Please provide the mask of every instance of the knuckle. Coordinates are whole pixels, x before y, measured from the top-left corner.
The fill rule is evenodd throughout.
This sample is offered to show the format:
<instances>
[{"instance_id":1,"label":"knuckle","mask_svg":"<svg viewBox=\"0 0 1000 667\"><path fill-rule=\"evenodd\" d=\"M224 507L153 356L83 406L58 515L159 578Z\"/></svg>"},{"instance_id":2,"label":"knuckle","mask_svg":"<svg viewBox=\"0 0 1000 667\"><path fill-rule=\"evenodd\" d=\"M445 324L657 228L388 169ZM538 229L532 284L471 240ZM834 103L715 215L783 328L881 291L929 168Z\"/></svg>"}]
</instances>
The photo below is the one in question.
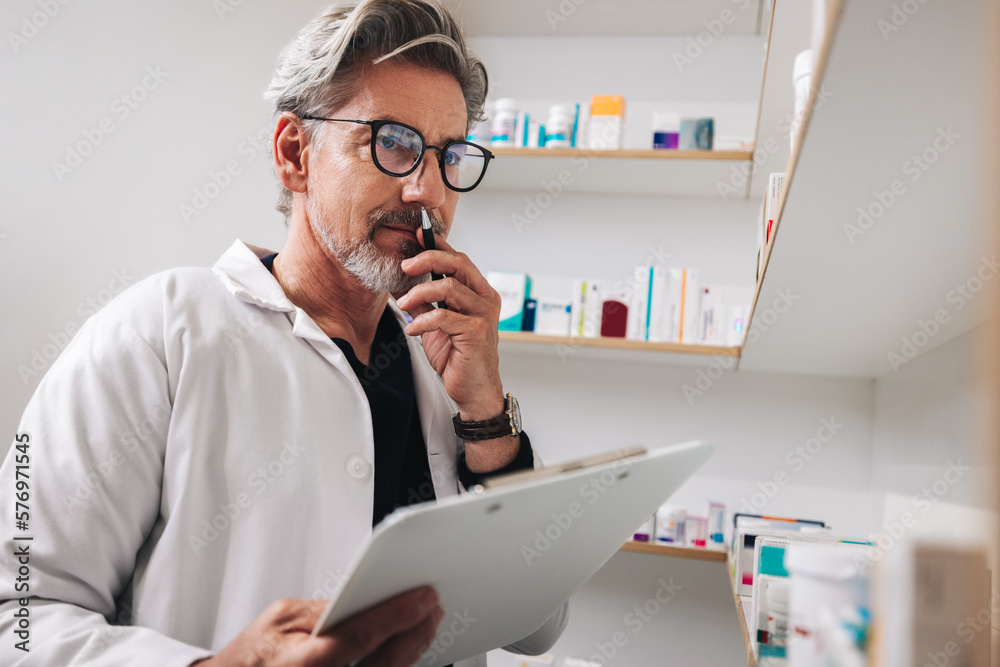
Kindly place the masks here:
<instances>
[{"instance_id":1,"label":"knuckle","mask_svg":"<svg viewBox=\"0 0 1000 667\"><path fill-rule=\"evenodd\" d=\"M498 312L500 310L502 299L498 291L492 287L493 286L486 282L486 299L491 306Z\"/></svg>"},{"instance_id":2,"label":"knuckle","mask_svg":"<svg viewBox=\"0 0 1000 667\"><path fill-rule=\"evenodd\" d=\"M295 610L298 605L297 601L289 598L279 599L270 604L265 612L270 618L277 619L283 619L293 615Z\"/></svg>"}]
</instances>

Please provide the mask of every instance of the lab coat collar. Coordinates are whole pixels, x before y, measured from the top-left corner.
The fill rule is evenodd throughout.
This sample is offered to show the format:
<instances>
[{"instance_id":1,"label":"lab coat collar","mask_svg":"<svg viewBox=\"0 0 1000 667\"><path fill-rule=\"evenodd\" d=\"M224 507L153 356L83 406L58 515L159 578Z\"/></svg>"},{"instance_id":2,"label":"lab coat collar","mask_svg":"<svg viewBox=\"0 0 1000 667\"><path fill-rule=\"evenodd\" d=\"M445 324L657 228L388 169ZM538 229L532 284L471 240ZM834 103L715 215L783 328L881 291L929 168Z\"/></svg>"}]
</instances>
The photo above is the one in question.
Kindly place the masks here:
<instances>
[{"instance_id":1,"label":"lab coat collar","mask_svg":"<svg viewBox=\"0 0 1000 667\"><path fill-rule=\"evenodd\" d=\"M213 266L212 271L219 276L229 291L242 300L251 302L265 308L286 312L295 311L295 306L287 297L278 282L260 260L276 251L248 244L238 239L233 244Z\"/></svg>"},{"instance_id":2,"label":"lab coat collar","mask_svg":"<svg viewBox=\"0 0 1000 667\"><path fill-rule=\"evenodd\" d=\"M294 335L308 342L318 353L343 374L354 387L359 396L365 396L362 388L342 351L330 339L307 313L290 301L277 280L260 260L276 251L252 245L237 239L211 269L235 297L263 308L286 313ZM367 412L367 401L363 406Z\"/></svg>"},{"instance_id":3,"label":"lab coat collar","mask_svg":"<svg viewBox=\"0 0 1000 667\"><path fill-rule=\"evenodd\" d=\"M212 268L230 292L239 299L255 304L263 308L289 313L293 334L312 343L324 357L352 378L353 373L346 359L337 347L308 314L289 300L278 281L260 260L276 251L246 243L237 239Z\"/></svg>"},{"instance_id":4,"label":"lab coat collar","mask_svg":"<svg viewBox=\"0 0 1000 667\"><path fill-rule=\"evenodd\" d=\"M276 252L236 240L212 268L230 292L239 299L253 303L261 307L289 313L293 334L310 342L327 361L340 370L355 386L356 391L363 396L363 390L348 362L341 351L308 315L289 300L278 282L260 260ZM429 459L433 485L438 498L454 495L459 491L448 481L454 479L461 443L457 439L450 421L436 418L440 406L437 401L444 401L453 415L457 409L445 390L441 379L427 359L419 337L406 336L407 343L413 369L418 410ZM391 297L388 303L402 329L407 323L406 316Z\"/></svg>"}]
</instances>

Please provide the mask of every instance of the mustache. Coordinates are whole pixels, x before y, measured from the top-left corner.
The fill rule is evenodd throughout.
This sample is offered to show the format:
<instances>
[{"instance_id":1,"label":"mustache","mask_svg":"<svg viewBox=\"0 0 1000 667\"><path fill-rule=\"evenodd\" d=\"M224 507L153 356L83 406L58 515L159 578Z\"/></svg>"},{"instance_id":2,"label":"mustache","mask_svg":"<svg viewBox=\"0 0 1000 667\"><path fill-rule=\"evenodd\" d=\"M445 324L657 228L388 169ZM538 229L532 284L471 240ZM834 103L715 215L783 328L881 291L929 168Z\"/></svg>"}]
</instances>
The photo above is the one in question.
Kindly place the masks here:
<instances>
[{"instance_id":1,"label":"mustache","mask_svg":"<svg viewBox=\"0 0 1000 667\"><path fill-rule=\"evenodd\" d=\"M404 227L415 231L421 228L422 224L421 209L408 209L396 210L376 209L369 214L369 236L373 238L375 232L379 226ZM446 230L442 222L429 213L433 233L443 236Z\"/></svg>"}]
</instances>

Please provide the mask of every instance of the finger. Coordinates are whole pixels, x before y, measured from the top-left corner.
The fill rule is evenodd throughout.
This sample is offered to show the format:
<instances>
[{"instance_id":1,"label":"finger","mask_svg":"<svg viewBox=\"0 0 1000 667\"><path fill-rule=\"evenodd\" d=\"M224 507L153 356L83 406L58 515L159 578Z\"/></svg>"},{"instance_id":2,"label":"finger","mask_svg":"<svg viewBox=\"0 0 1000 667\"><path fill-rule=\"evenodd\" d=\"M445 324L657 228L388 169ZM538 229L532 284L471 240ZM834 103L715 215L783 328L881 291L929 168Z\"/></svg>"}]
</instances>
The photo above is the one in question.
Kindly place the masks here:
<instances>
[{"instance_id":1,"label":"finger","mask_svg":"<svg viewBox=\"0 0 1000 667\"><path fill-rule=\"evenodd\" d=\"M349 663L353 662L373 652L391 637L412 629L428 618L438 606L438 596L432 587L424 586L401 594L356 615L332 629L329 634L337 640L337 659Z\"/></svg>"},{"instance_id":2,"label":"finger","mask_svg":"<svg viewBox=\"0 0 1000 667\"><path fill-rule=\"evenodd\" d=\"M398 302L404 298L402 297L397 301L397 305L413 319L424 313L434 310L434 307L428 303L418 302L405 308Z\"/></svg>"},{"instance_id":3,"label":"finger","mask_svg":"<svg viewBox=\"0 0 1000 667\"><path fill-rule=\"evenodd\" d=\"M217 656L219 664L242 664L252 658L262 664L265 658L279 654L290 664L307 666L321 664L318 659L328 662L327 656L331 654L331 648L309 636L327 603L321 600L283 599L274 602L250 625L220 651Z\"/></svg>"},{"instance_id":4,"label":"finger","mask_svg":"<svg viewBox=\"0 0 1000 667\"><path fill-rule=\"evenodd\" d=\"M440 280L424 282L414 287L397 301L397 305L407 310L422 304L427 304L437 302L445 302L450 310L454 310L463 313L484 316L493 316L492 303L473 291L467 286L454 277L447 277Z\"/></svg>"},{"instance_id":5,"label":"finger","mask_svg":"<svg viewBox=\"0 0 1000 667\"><path fill-rule=\"evenodd\" d=\"M263 615L268 623L288 631L300 630L311 631L320 618L328 603L326 600L293 599L282 599L274 602L265 611Z\"/></svg>"},{"instance_id":6,"label":"finger","mask_svg":"<svg viewBox=\"0 0 1000 667\"><path fill-rule=\"evenodd\" d=\"M496 335L497 330L495 324L491 326L484 318L462 314L452 310L436 309L417 317L404 328L405 333L410 336L416 336L433 331L441 331L451 336L462 336L481 341L489 341L491 334Z\"/></svg>"},{"instance_id":7,"label":"finger","mask_svg":"<svg viewBox=\"0 0 1000 667\"><path fill-rule=\"evenodd\" d=\"M436 273L454 277L468 286L477 293L485 297L490 295L493 291L488 282L478 269L465 254L451 250L426 250L413 257L402 261L401 266L403 271L409 275L416 276L431 273Z\"/></svg>"},{"instance_id":8,"label":"finger","mask_svg":"<svg viewBox=\"0 0 1000 667\"><path fill-rule=\"evenodd\" d=\"M436 636L437 628L444 616L444 611L438 607L432 614L411 630L393 637L375 652L360 662L356 667L408 667L416 664L419 659L430 647Z\"/></svg>"},{"instance_id":9,"label":"finger","mask_svg":"<svg viewBox=\"0 0 1000 667\"><path fill-rule=\"evenodd\" d=\"M450 245L442 235L435 233L434 236L437 249L442 250L448 252L456 252L454 248Z\"/></svg>"}]
</instances>

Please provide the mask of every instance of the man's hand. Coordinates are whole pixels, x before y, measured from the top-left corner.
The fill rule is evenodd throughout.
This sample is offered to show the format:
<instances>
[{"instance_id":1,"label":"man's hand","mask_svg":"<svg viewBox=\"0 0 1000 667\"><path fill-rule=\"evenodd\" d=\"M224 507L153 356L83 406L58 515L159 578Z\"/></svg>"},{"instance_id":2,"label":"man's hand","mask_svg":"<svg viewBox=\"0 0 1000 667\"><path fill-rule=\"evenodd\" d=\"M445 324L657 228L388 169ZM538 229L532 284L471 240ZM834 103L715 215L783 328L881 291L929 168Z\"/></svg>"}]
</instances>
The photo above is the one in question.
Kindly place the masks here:
<instances>
[{"instance_id":1,"label":"man's hand","mask_svg":"<svg viewBox=\"0 0 1000 667\"><path fill-rule=\"evenodd\" d=\"M467 256L457 252L439 235L435 235L438 250L426 251L402 262L401 267L407 274L416 276L433 272L447 276L443 279L420 284L398 299L397 304L414 318L404 331L409 335L420 335L424 349L431 364L444 381L446 391L456 403L463 421L477 421L495 417L504 411L504 394L499 373L498 326L501 301L499 295ZM433 309L432 302L444 302L448 309Z\"/></svg>"},{"instance_id":2,"label":"man's hand","mask_svg":"<svg viewBox=\"0 0 1000 667\"><path fill-rule=\"evenodd\" d=\"M326 601L286 599L271 604L260 616L217 655L194 664L200 667L258 667L301 666L345 667L356 662L359 667L383 666L406 667L414 664L429 646L444 613L439 606L436 592L431 587L421 587L402 594L356 615L332 629L329 633L313 638L310 634L326 606Z\"/></svg>"}]
</instances>

